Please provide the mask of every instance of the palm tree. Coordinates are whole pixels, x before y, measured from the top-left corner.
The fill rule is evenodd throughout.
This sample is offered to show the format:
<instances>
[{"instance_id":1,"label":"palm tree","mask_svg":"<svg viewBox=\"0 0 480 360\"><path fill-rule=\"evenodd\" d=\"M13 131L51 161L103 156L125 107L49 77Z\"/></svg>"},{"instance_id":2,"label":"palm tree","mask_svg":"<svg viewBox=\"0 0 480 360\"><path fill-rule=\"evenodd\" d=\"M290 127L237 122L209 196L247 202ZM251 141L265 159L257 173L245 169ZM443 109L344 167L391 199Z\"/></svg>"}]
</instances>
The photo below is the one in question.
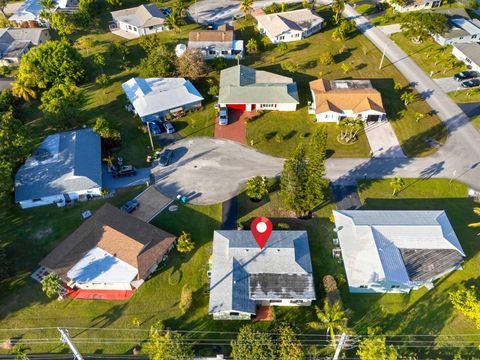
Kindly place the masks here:
<instances>
[{"instance_id":1,"label":"palm tree","mask_svg":"<svg viewBox=\"0 0 480 360\"><path fill-rule=\"evenodd\" d=\"M400 191L403 187L405 183L403 179L400 177L394 177L390 182L390 186L392 187L393 191L392 195L395 196L397 195L398 191Z\"/></svg>"},{"instance_id":2,"label":"palm tree","mask_svg":"<svg viewBox=\"0 0 480 360\"><path fill-rule=\"evenodd\" d=\"M26 101L36 98L36 94L35 91L27 86L22 82L15 82L13 83L12 84L12 94L17 97L22 98Z\"/></svg>"},{"instance_id":3,"label":"palm tree","mask_svg":"<svg viewBox=\"0 0 480 360\"><path fill-rule=\"evenodd\" d=\"M401 94L400 98L404 103L405 106L407 106L415 100L415 94L411 92L405 92Z\"/></svg>"},{"instance_id":4,"label":"palm tree","mask_svg":"<svg viewBox=\"0 0 480 360\"><path fill-rule=\"evenodd\" d=\"M469 226L467 227L476 228L480 227L480 222L474 222L476 223L471 223L467 225ZM476 207L473 209L473 213L476 215L480 216L480 207Z\"/></svg>"},{"instance_id":5,"label":"palm tree","mask_svg":"<svg viewBox=\"0 0 480 360\"><path fill-rule=\"evenodd\" d=\"M180 17L183 18L186 16L187 6L185 1L183 0L177 0L174 6L175 10Z\"/></svg>"},{"instance_id":6,"label":"palm tree","mask_svg":"<svg viewBox=\"0 0 480 360\"><path fill-rule=\"evenodd\" d=\"M174 8L171 13L165 20L167 27L176 31L180 30L179 29L179 17L175 8Z\"/></svg>"},{"instance_id":7,"label":"palm tree","mask_svg":"<svg viewBox=\"0 0 480 360\"><path fill-rule=\"evenodd\" d=\"M52 12L52 11L56 6L56 1L54 0L41 0L39 3L43 8L40 13L40 17L48 20L50 19Z\"/></svg>"},{"instance_id":8,"label":"palm tree","mask_svg":"<svg viewBox=\"0 0 480 360\"><path fill-rule=\"evenodd\" d=\"M335 335L337 331L344 331L347 327L347 320L348 322L347 314L342 308L340 302L336 302L332 305L326 300L324 304L323 310L316 306L316 313L318 318L323 325L326 329L327 336L329 333L333 346L337 345L336 344L336 337Z\"/></svg>"},{"instance_id":9,"label":"palm tree","mask_svg":"<svg viewBox=\"0 0 480 360\"><path fill-rule=\"evenodd\" d=\"M251 14L251 13L253 9L253 0L241 0L240 7L241 10L245 16L246 17Z\"/></svg>"}]
</instances>

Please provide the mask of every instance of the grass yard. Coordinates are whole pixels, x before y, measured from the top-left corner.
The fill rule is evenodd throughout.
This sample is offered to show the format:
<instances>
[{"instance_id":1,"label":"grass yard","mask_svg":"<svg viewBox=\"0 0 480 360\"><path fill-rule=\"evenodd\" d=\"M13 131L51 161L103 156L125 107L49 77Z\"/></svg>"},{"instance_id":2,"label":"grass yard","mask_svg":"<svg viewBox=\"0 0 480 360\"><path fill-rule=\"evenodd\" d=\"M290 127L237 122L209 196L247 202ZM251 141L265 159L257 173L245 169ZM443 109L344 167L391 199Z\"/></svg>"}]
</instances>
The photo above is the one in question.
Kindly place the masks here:
<instances>
[{"instance_id":1,"label":"grass yard","mask_svg":"<svg viewBox=\"0 0 480 360\"><path fill-rule=\"evenodd\" d=\"M452 46L440 46L430 38L420 44L415 44L407 37L402 33L392 34L391 39L411 57L425 72L428 75L432 74L432 78L440 78L453 76L454 74L463 70L467 69L466 65L451 55Z\"/></svg>"},{"instance_id":2,"label":"grass yard","mask_svg":"<svg viewBox=\"0 0 480 360\"><path fill-rule=\"evenodd\" d=\"M331 79L372 79L373 86L381 92L385 108L405 153L409 156L423 156L436 151L425 141L432 137L441 143L445 142L446 134L443 125L436 115L428 116L420 122L416 123L413 115L417 112L428 114L431 110L425 101L418 99L406 109L400 98L400 93L394 90L394 82L407 86L408 82L386 58L383 67L379 70L381 54L367 38L357 34L343 42L332 40L333 29L330 25L324 30L304 40L289 44L288 51L283 54L276 50L276 46L262 40L260 36L254 29L251 22L243 20L237 23L238 37L245 40L255 38L260 45L260 54L248 57L244 64L291 77L297 82L300 100L299 111L293 113L283 112L271 112L266 114L257 121L247 124L247 144L253 143L258 149L277 156L288 157L297 146L314 127L313 115L307 114L307 105L310 100L309 82L320 77ZM328 125L331 130L329 146L330 154L341 156L367 157L370 151L367 140L363 138L356 144L349 147L339 144L336 138L338 131L334 126ZM335 64L321 65L318 57L325 52L331 52L335 60ZM282 70L281 63L292 62L299 67L296 72L290 73ZM332 18L329 8L320 7L319 12L323 18ZM342 62L350 65L350 70L345 74L341 67ZM283 135L283 141L279 142L275 136L278 132Z\"/></svg>"},{"instance_id":3,"label":"grass yard","mask_svg":"<svg viewBox=\"0 0 480 360\"><path fill-rule=\"evenodd\" d=\"M463 103L480 102L480 93L479 89L475 88L471 89L461 90L458 90L449 92L448 94L452 99L454 101L457 103Z\"/></svg>"}]
</instances>

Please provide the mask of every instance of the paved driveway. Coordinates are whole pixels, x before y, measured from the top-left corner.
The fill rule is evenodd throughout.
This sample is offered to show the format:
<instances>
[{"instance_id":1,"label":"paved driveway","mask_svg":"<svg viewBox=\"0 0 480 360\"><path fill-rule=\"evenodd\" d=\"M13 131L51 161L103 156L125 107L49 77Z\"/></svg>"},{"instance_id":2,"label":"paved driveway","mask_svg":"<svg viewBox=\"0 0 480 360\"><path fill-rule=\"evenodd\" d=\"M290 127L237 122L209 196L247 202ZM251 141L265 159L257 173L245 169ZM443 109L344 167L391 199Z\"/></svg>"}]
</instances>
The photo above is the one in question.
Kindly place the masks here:
<instances>
[{"instance_id":1,"label":"paved driveway","mask_svg":"<svg viewBox=\"0 0 480 360\"><path fill-rule=\"evenodd\" d=\"M246 122L249 116L255 112L248 112L237 110L230 109L228 113L229 121L228 125L219 125L217 120L215 124L215 138L221 138L226 139L238 142L242 144L246 144Z\"/></svg>"},{"instance_id":2,"label":"paved driveway","mask_svg":"<svg viewBox=\"0 0 480 360\"><path fill-rule=\"evenodd\" d=\"M137 169L137 174L134 176L128 176L117 178L113 178L112 174L108 173L106 165L102 165L102 180L103 186L109 189L113 189L122 188L144 184L150 179L150 167L140 168Z\"/></svg>"},{"instance_id":3,"label":"paved driveway","mask_svg":"<svg viewBox=\"0 0 480 360\"><path fill-rule=\"evenodd\" d=\"M366 126L365 131L367 138L371 148L372 154L375 157L397 157L404 158L405 156L396 136L394 131L389 121L382 121L384 122L371 124Z\"/></svg>"},{"instance_id":4,"label":"paved driveway","mask_svg":"<svg viewBox=\"0 0 480 360\"><path fill-rule=\"evenodd\" d=\"M390 24L392 25L378 26L378 27L382 32L388 36L389 36L396 33L401 32L401 25L399 24Z\"/></svg>"},{"instance_id":5,"label":"paved driveway","mask_svg":"<svg viewBox=\"0 0 480 360\"><path fill-rule=\"evenodd\" d=\"M457 81L452 78L454 77L448 77L444 78L434 79L434 81L444 92L448 92L458 90L466 90L465 88L461 87L460 82Z\"/></svg>"},{"instance_id":6,"label":"paved driveway","mask_svg":"<svg viewBox=\"0 0 480 360\"><path fill-rule=\"evenodd\" d=\"M155 185L149 187L135 198L139 201L139 207L131 214L134 216L145 222L150 222L154 218L172 202L172 199L169 198L161 193Z\"/></svg>"},{"instance_id":7,"label":"paved driveway","mask_svg":"<svg viewBox=\"0 0 480 360\"><path fill-rule=\"evenodd\" d=\"M241 144L227 140L202 137L179 140L167 148L175 149L172 163L168 167L155 166L152 170L155 180L155 187L164 194L173 199L179 194L187 196L190 202L196 204L211 204L225 201L237 195L248 179L256 175L271 177L279 175L283 166L283 159L272 157L255 151Z\"/></svg>"}]
</instances>

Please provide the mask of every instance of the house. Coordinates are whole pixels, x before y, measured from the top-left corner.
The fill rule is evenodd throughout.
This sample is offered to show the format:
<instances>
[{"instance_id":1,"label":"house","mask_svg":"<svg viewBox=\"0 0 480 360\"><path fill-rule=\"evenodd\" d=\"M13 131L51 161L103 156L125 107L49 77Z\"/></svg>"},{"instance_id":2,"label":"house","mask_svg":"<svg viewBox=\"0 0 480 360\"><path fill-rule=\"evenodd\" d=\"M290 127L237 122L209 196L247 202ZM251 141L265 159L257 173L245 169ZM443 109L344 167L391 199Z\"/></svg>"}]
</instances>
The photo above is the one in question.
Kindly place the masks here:
<instances>
[{"instance_id":1,"label":"house","mask_svg":"<svg viewBox=\"0 0 480 360\"><path fill-rule=\"evenodd\" d=\"M335 231L338 237L350 292L355 293L383 293L390 292L405 293L424 286L428 288L433 287L433 280L461 267L465 254L453 229L444 211L379 211L353 210L351 211L333 211L335 223Z\"/></svg>"},{"instance_id":2,"label":"house","mask_svg":"<svg viewBox=\"0 0 480 360\"><path fill-rule=\"evenodd\" d=\"M23 208L27 208L57 203L58 206L63 206L75 200L83 199L101 195L102 182L101 159L101 145L100 136L91 129L83 129L79 130L69 131L54 134L47 137L18 171L15 177L15 200Z\"/></svg>"},{"instance_id":3,"label":"house","mask_svg":"<svg viewBox=\"0 0 480 360\"><path fill-rule=\"evenodd\" d=\"M234 30L228 25L222 25L216 30L199 30L191 31L189 34L188 48L192 48L200 50L205 58L206 59L211 59L219 57L223 57L227 59L235 59L238 54L242 59L244 56L244 45L243 40L236 40Z\"/></svg>"},{"instance_id":4,"label":"house","mask_svg":"<svg viewBox=\"0 0 480 360\"><path fill-rule=\"evenodd\" d=\"M265 247L260 249L250 231L234 231L215 231L213 238L213 251L210 284L209 312L215 320L246 320L255 315L257 306L309 306L316 299L307 231L273 231Z\"/></svg>"},{"instance_id":5,"label":"house","mask_svg":"<svg viewBox=\"0 0 480 360\"><path fill-rule=\"evenodd\" d=\"M135 7L111 12L114 24L110 25L110 30L114 32L119 29L130 34L134 37L139 37L143 35L147 35L169 30L165 23L166 18L162 11L154 4L148 4Z\"/></svg>"},{"instance_id":6,"label":"house","mask_svg":"<svg viewBox=\"0 0 480 360\"><path fill-rule=\"evenodd\" d=\"M19 27L33 27L46 26L47 24L45 20L40 18L40 12L44 9L39 0L26 0L9 18L10 21L14 21ZM78 0L60 0L54 1L55 7L51 10L55 11L58 9L66 11L74 11L78 9Z\"/></svg>"},{"instance_id":7,"label":"house","mask_svg":"<svg viewBox=\"0 0 480 360\"><path fill-rule=\"evenodd\" d=\"M437 8L441 6L442 2L441 0L406 0L405 5L401 5L396 1L387 0L390 6L396 11L401 12L405 12L423 10L432 9Z\"/></svg>"},{"instance_id":8,"label":"house","mask_svg":"<svg viewBox=\"0 0 480 360\"><path fill-rule=\"evenodd\" d=\"M145 122L163 119L166 115L189 110L201 107L202 103L204 99L190 81L183 78L133 78L121 85L123 89L138 116Z\"/></svg>"},{"instance_id":9,"label":"house","mask_svg":"<svg viewBox=\"0 0 480 360\"><path fill-rule=\"evenodd\" d=\"M102 295L106 298L112 298L115 294L130 297L167 256L168 252L173 248L176 240L174 236L163 230L122 211L110 204L105 204L83 223L39 263L49 273L56 273L69 288L75 291L74 298L95 298L95 294ZM110 297L108 291L112 292Z\"/></svg>"},{"instance_id":10,"label":"house","mask_svg":"<svg viewBox=\"0 0 480 360\"><path fill-rule=\"evenodd\" d=\"M220 106L225 106L232 109L244 110L248 111L257 110L295 111L299 101L297 86L295 82L291 78L264 71L251 68L241 65L237 65L220 71L220 86L218 102Z\"/></svg>"},{"instance_id":11,"label":"house","mask_svg":"<svg viewBox=\"0 0 480 360\"><path fill-rule=\"evenodd\" d=\"M18 65L22 56L31 48L45 42L51 38L48 29L42 28L2 28L0 31L0 66L7 66Z\"/></svg>"},{"instance_id":12,"label":"house","mask_svg":"<svg viewBox=\"0 0 480 360\"><path fill-rule=\"evenodd\" d=\"M309 106L309 113L314 114L318 122L338 122L345 118L360 119L367 122L386 120L386 113L383 104L381 95L379 91L373 88L370 80L333 80L320 79L310 82L310 87L312 98L312 102Z\"/></svg>"},{"instance_id":13,"label":"house","mask_svg":"<svg viewBox=\"0 0 480 360\"><path fill-rule=\"evenodd\" d=\"M263 14L255 15L258 30L269 38L271 42L275 44L281 42L288 42L300 40L320 31L325 23L324 19L311 9L301 9L287 12L268 14Z\"/></svg>"},{"instance_id":14,"label":"house","mask_svg":"<svg viewBox=\"0 0 480 360\"><path fill-rule=\"evenodd\" d=\"M476 19L471 19L467 12L462 8L448 9L437 10L434 12L444 14L447 18L447 26L445 31L440 34L432 34L433 39L441 46L457 44L458 43L474 43L480 41L480 20Z\"/></svg>"},{"instance_id":15,"label":"house","mask_svg":"<svg viewBox=\"0 0 480 360\"><path fill-rule=\"evenodd\" d=\"M466 64L470 69L480 72L480 43L467 43L469 44L458 43L453 46L452 54L458 59Z\"/></svg>"}]
</instances>

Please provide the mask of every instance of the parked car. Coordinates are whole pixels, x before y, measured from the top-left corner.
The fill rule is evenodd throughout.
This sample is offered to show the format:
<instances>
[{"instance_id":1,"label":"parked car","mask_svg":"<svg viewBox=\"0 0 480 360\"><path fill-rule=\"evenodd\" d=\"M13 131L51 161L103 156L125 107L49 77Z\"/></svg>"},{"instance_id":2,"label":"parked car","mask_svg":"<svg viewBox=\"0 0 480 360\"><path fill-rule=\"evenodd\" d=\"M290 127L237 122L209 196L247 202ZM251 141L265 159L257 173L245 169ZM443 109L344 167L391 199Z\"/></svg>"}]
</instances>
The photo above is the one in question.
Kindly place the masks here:
<instances>
[{"instance_id":1,"label":"parked car","mask_svg":"<svg viewBox=\"0 0 480 360\"><path fill-rule=\"evenodd\" d=\"M136 168L132 165L125 165L123 166L112 166L112 174L114 178L126 176L132 176L136 175Z\"/></svg>"},{"instance_id":2,"label":"parked car","mask_svg":"<svg viewBox=\"0 0 480 360\"><path fill-rule=\"evenodd\" d=\"M466 70L468 71L463 71L454 75L453 78L458 81L461 81L477 77L480 75L475 71L471 70Z\"/></svg>"},{"instance_id":3,"label":"parked car","mask_svg":"<svg viewBox=\"0 0 480 360\"><path fill-rule=\"evenodd\" d=\"M122 204L121 210L127 213L131 213L136 210L139 206L139 204L138 200L134 199L127 201L123 206Z\"/></svg>"},{"instance_id":4,"label":"parked car","mask_svg":"<svg viewBox=\"0 0 480 360\"><path fill-rule=\"evenodd\" d=\"M379 2L377 3L376 4L376 8L378 12L381 12L385 10L385 7L383 3Z\"/></svg>"},{"instance_id":5,"label":"parked car","mask_svg":"<svg viewBox=\"0 0 480 360\"><path fill-rule=\"evenodd\" d=\"M209 22L206 27L207 27L207 30L215 30L216 28L215 23L213 22Z\"/></svg>"},{"instance_id":6,"label":"parked car","mask_svg":"<svg viewBox=\"0 0 480 360\"><path fill-rule=\"evenodd\" d=\"M480 79L475 79L477 78L473 79L472 79L464 81L461 84L462 87L467 88L471 88L475 87L480 86Z\"/></svg>"},{"instance_id":7,"label":"parked car","mask_svg":"<svg viewBox=\"0 0 480 360\"><path fill-rule=\"evenodd\" d=\"M157 123L153 122L148 122L148 125L150 129L151 134L153 135L157 135L161 134L161 130Z\"/></svg>"},{"instance_id":8,"label":"parked car","mask_svg":"<svg viewBox=\"0 0 480 360\"><path fill-rule=\"evenodd\" d=\"M219 113L219 125L227 125L228 123L228 111L227 107L221 107Z\"/></svg>"},{"instance_id":9,"label":"parked car","mask_svg":"<svg viewBox=\"0 0 480 360\"><path fill-rule=\"evenodd\" d=\"M167 149L163 151L164 152L160 155L159 164L162 166L168 166L173 156L173 152L175 151L168 149Z\"/></svg>"},{"instance_id":10,"label":"parked car","mask_svg":"<svg viewBox=\"0 0 480 360\"><path fill-rule=\"evenodd\" d=\"M172 134L175 133L175 129L171 123L172 122L166 121L165 121L162 123L165 129L168 134Z\"/></svg>"},{"instance_id":11,"label":"parked car","mask_svg":"<svg viewBox=\"0 0 480 360\"><path fill-rule=\"evenodd\" d=\"M169 7L165 7L160 9L164 16L165 15L167 17L171 15L172 11L172 8Z\"/></svg>"}]
</instances>

